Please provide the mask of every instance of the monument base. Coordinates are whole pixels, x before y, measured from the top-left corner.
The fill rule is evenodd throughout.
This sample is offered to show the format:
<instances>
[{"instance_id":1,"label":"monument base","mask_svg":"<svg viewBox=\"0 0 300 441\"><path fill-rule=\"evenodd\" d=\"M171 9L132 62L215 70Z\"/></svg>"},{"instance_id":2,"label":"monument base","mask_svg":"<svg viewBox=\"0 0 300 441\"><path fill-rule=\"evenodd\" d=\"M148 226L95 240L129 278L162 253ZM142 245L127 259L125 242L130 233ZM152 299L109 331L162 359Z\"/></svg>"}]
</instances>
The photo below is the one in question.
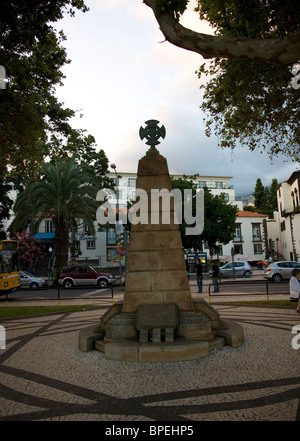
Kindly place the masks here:
<instances>
[{"instance_id":1,"label":"monument base","mask_svg":"<svg viewBox=\"0 0 300 441\"><path fill-rule=\"evenodd\" d=\"M122 313L122 303L113 305L103 316L98 326L91 326L79 332L79 349L84 352L95 349L104 353L106 359L110 360L132 362L161 362L194 360L208 357L211 350L221 348L227 345L236 348L242 345L244 341L243 328L238 323L220 319L218 312L202 299L194 302L194 311L188 312L179 312L176 304L140 305L136 313Z\"/></svg>"}]
</instances>

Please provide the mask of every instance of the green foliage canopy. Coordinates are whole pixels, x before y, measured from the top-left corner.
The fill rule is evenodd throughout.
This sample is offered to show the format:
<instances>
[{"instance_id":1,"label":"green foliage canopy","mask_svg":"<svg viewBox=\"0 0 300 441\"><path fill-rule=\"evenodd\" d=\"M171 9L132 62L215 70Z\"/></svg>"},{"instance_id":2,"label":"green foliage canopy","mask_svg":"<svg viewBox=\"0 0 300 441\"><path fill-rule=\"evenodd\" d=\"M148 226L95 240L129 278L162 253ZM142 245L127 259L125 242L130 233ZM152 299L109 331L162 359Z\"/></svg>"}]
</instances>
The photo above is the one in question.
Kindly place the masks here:
<instances>
[{"instance_id":1,"label":"green foliage canopy","mask_svg":"<svg viewBox=\"0 0 300 441\"><path fill-rule=\"evenodd\" d=\"M0 144L1 148L0 163L0 169L11 173L11 181L22 174L28 178L29 170L32 177L38 170L42 161L53 151L54 138L69 137L73 132L68 120L75 114L72 110L64 107L55 96L55 87L62 84L63 75L61 70L62 66L69 62L65 49L61 44L65 39L63 32L57 32L51 24L63 18L64 12L74 15L75 8L86 12L87 8L82 0L21 0L17 2L9 0L1 0L0 27L0 61L6 70L6 88L0 91Z\"/></svg>"},{"instance_id":2,"label":"green foliage canopy","mask_svg":"<svg viewBox=\"0 0 300 441\"><path fill-rule=\"evenodd\" d=\"M204 100L201 106L208 116L206 123L208 137L212 131L220 138L220 145L224 147L235 148L238 142L252 150L258 149L267 152L270 157L282 154L291 158L296 161L300 161L300 130L299 126L300 114L300 89L292 87L292 66L270 65L261 61L248 61L231 58L217 58L206 64L202 64L198 72L198 76L207 75L212 77L207 84L201 86L204 90ZM212 2L208 0L198 0L198 9L200 18L208 21L216 30L216 35L229 36L242 36L246 38L283 38L287 35L297 32L300 28L300 3L293 0L284 1L278 0L243 0L237 1L217 0Z\"/></svg>"},{"instance_id":3,"label":"green foliage canopy","mask_svg":"<svg viewBox=\"0 0 300 441\"><path fill-rule=\"evenodd\" d=\"M74 159L66 157L58 159L52 163L45 163L42 168L42 175L39 182L31 182L22 193L20 191L14 206L14 211L16 216L10 228L15 233L22 231L29 225L31 233L35 233L37 227L43 219L48 218L52 219L55 230L55 240L54 245L56 252L56 267L60 268L67 263L68 258L69 232L78 219L86 224L90 232L94 233L94 227L95 215L97 207L96 199L97 185L98 181L94 175L81 165L76 163Z\"/></svg>"},{"instance_id":4,"label":"green foliage canopy","mask_svg":"<svg viewBox=\"0 0 300 441\"><path fill-rule=\"evenodd\" d=\"M221 243L226 244L233 239L235 228L237 210L236 206L233 206L225 201L224 195L218 195L214 196L205 186L204 191L204 230L202 234L198 236L189 236L185 234L186 227L190 227L191 226L184 223L179 226L180 228L181 236L184 248L191 248L202 249L202 241L207 241L210 247L215 245L218 240ZM197 187L193 180L196 176L186 176L182 179L171 178L172 189L181 189L182 196L184 193L184 189L188 189L192 190L192 194L196 195ZM196 205L195 202L195 198L193 198L193 216L195 216ZM184 200L181 207L184 208Z\"/></svg>"},{"instance_id":5,"label":"green foliage canopy","mask_svg":"<svg viewBox=\"0 0 300 441\"><path fill-rule=\"evenodd\" d=\"M167 41L181 48L201 54L204 58L213 60L201 65L198 73L198 77L209 76L208 81L201 86L204 90L204 99L201 107L207 115L206 124L206 133L209 137L213 131L219 138L221 147L235 148L238 142L252 150L266 151L270 156L283 154L295 161L300 161L300 131L299 124L300 110L299 105L300 85L295 76L300 69L300 2L295 0L288 0L284 2L280 0L197 0L200 19L209 22L215 30L215 35L205 34L188 29L180 24L180 17L184 12L189 2L188 0L144 0L145 4L152 9L159 26Z\"/></svg>"}]
</instances>

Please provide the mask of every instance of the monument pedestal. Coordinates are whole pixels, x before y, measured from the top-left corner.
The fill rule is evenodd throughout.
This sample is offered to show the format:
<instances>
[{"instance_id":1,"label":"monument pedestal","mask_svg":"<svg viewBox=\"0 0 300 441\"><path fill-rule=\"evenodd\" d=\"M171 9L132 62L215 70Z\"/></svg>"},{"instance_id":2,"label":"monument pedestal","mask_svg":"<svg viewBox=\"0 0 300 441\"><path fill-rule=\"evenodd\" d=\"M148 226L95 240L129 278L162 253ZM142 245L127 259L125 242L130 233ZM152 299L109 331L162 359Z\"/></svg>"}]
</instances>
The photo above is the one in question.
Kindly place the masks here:
<instances>
[{"instance_id":1,"label":"monument pedestal","mask_svg":"<svg viewBox=\"0 0 300 441\"><path fill-rule=\"evenodd\" d=\"M132 224L128 260L125 290L123 303L113 305L102 317L98 326L79 331L79 349L83 351L94 349L104 352L106 359L124 361L146 362L155 361L182 361L207 357L211 349L220 348L226 344L237 347L243 344L244 339L242 326L220 320L218 312L202 299L194 303L190 291L180 233L174 206L174 198L170 197L172 188L166 159L152 146L139 162L136 188L147 194L147 202L139 205L140 216L143 222ZM153 193L169 195L169 201L153 200ZM168 216L170 221L165 221Z\"/></svg>"}]
</instances>

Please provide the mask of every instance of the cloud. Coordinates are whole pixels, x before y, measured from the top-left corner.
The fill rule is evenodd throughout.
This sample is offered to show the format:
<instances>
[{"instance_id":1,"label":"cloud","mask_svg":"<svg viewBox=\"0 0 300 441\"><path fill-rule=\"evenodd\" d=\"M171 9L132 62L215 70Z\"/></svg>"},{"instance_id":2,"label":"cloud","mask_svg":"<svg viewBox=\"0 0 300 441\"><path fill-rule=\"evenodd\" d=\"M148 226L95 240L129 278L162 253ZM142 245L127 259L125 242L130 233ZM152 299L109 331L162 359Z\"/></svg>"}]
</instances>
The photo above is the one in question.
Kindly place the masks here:
<instances>
[{"instance_id":1,"label":"cloud","mask_svg":"<svg viewBox=\"0 0 300 441\"><path fill-rule=\"evenodd\" d=\"M136 0L88 0L87 4L91 10L85 14L79 13L73 18L67 17L59 22L59 28L63 28L68 37L66 44L68 56L72 59L72 63L63 69L67 77L64 82L65 86L59 89L57 93L59 99L72 109L82 109L83 118L74 118L74 127L84 128L95 137L99 148L103 149L110 161L117 165L119 172L136 172L138 161L148 148L139 138L139 128L149 119L158 119L166 128L167 136L158 147L161 154L167 158L170 172L180 174L195 174L221 176L231 176L237 195L248 194L255 189L256 178L261 178L265 186L269 186L276 176L279 182L287 179L297 166L281 157L271 162L265 153L251 152L246 148L239 147L234 151L221 149L218 145L218 138L214 136L206 138L203 114L200 110L202 95L200 84L195 72L204 59L199 55L176 47L167 42L158 43L164 39L150 8ZM197 14L189 11L188 21L196 20Z\"/></svg>"}]
</instances>

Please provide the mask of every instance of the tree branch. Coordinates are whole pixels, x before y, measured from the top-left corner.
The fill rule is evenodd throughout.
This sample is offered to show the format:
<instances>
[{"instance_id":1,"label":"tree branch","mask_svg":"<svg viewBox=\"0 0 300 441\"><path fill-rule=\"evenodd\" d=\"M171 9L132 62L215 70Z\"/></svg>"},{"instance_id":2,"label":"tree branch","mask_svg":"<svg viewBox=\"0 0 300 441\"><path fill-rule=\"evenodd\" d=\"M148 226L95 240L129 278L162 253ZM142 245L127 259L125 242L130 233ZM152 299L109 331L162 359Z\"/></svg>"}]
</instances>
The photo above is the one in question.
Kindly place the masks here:
<instances>
[{"instance_id":1,"label":"tree branch","mask_svg":"<svg viewBox=\"0 0 300 441\"><path fill-rule=\"evenodd\" d=\"M153 10L154 15L167 41L181 48L198 53L205 58L212 58L216 57L227 58L233 58L266 62L266 63L278 65L287 65L297 63L300 59L300 32L294 33L288 36L280 38L252 39L244 37L236 37L214 36L196 32L186 28L179 23L172 12L167 7L163 9L163 4L168 3L161 0L144 0L144 3Z\"/></svg>"}]
</instances>

